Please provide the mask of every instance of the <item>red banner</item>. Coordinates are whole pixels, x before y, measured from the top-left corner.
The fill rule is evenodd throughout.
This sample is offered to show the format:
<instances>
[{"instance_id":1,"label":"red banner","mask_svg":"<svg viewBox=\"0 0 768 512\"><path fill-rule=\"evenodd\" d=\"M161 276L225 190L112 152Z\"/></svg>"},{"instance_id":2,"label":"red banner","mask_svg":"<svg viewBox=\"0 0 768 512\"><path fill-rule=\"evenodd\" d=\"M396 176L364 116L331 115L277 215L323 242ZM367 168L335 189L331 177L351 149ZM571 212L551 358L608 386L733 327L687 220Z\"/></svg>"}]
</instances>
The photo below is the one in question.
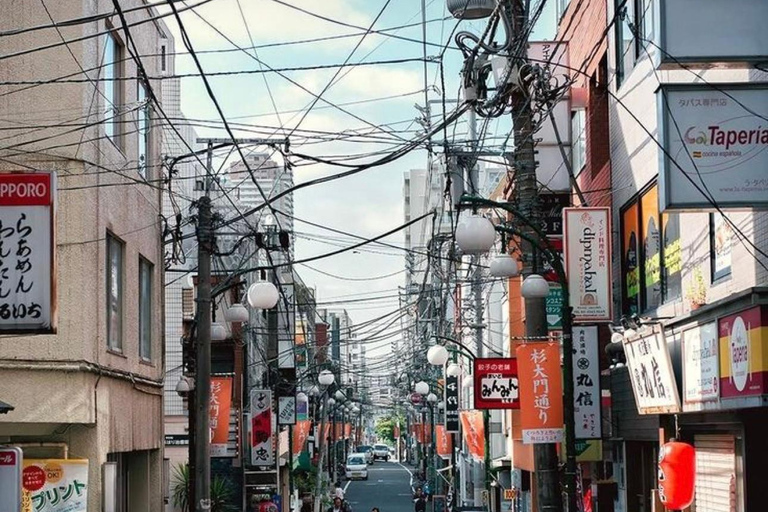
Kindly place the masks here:
<instances>
[{"instance_id":1,"label":"red banner","mask_svg":"<svg viewBox=\"0 0 768 512\"><path fill-rule=\"evenodd\" d=\"M352 425L350 423L346 423L344 426L344 437L348 439L349 438L351 438L352 429Z\"/></svg>"},{"instance_id":2,"label":"red banner","mask_svg":"<svg viewBox=\"0 0 768 512\"><path fill-rule=\"evenodd\" d=\"M468 446L471 456L476 460L483 461L485 453L485 436L483 419L483 415L482 411L473 410L469 411L460 411L460 418L462 425L463 437Z\"/></svg>"},{"instance_id":3,"label":"red banner","mask_svg":"<svg viewBox=\"0 0 768 512\"><path fill-rule=\"evenodd\" d=\"M293 432L292 447L294 456L295 456L302 452L311 428L311 420L299 420L293 428Z\"/></svg>"},{"instance_id":4,"label":"red banner","mask_svg":"<svg viewBox=\"0 0 768 512\"><path fill-rule=\"evenodd\" d=\"M474 404L476 409L516 409L520 408L518 385L518 373L517 360L513 358L476 358L474 362Z\"/></svg>"},{"instance_id":5,"label":"red banner","mask_svg":"<svg viewBox=\"0 0 768 512\"><path fill-rule=\"evenodd\" d=\"M451 435L447 433L444 425L436 425L435 429L436 441L436 451L439 456L446 459L450 459L452 452L452 439Z\"/></svg>"},{"instance_id":6,"label":"red banner","mask_svg":"<svg viewBox=\"0 0 768 512\"><path fill-rule=\"evenodd\" d=\"M232 392L232 385L233 379L230 377L212 377L210 385L210 428L211 432L210 447L210 452L212 457L217 457L226 456L229 433L229 427Z\"/></svg>"}]
</instances>

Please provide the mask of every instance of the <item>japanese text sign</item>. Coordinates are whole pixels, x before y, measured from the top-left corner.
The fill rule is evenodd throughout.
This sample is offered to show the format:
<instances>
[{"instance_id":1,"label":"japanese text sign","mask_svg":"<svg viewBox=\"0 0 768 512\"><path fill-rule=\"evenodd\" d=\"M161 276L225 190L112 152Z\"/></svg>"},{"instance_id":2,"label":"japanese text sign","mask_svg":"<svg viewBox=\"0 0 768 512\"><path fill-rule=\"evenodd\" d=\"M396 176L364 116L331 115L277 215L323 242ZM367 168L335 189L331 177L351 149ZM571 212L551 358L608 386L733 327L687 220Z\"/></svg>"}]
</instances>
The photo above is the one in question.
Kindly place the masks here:
<instances>
[{"instance_id":1,"label":"japanese text sign","mask_svg":"<svg viewBox=\"0 0 768 512\"><path fill-rule=\"evenodd\" d=\"M589 322L612 321L611 249L610 208L596 207L563 208L564 222L565 267L569 286L569 297L573 312L575 322Z\"/></svg>"},{"instance_id":2,"label":"japanese text sign","mask_svg":"<svg viewBox=\"0 0 768 512\"><path fill-rule=\"evenodd\" d=\"M292 425L296 423L297 419L297 400L295 396L282 396L278 398L278 425Z\"/></svg>"},{"instance_id":3,"label":"japanese text sign","mask_svg":"<svg viewBox=\"0 0 768 512\"><path fill-rule=\"evenodd\" d=\"M460 411L460 417L463 437L467 445L470 454L476 461L483 461L485 453L485 433L483 419L483 415L482 411L472 410L470 411Z\"/></svg>"},{"instance_id":4,"label":"japanese text sign","mask_svg":"<svg viewBox=\"0 0 768 512\"><path fill-rule=\"evenodd\" d=\"M445 459L450 459L452 452L452 441L451 434L447 432L443 425L435 425L436 452L439 456Z\"/></svg>"},{"instance_id":5,"label":"japanese text sign","mask_svg":"<svg viewBox=\"0 0 768 512\"><path fill-rule=\"evenodd\" d=\"M682 336L683 354L683 377L684 387L683 391L684 403L694 403L719 399L719 378L718 339L717 326L715 322L692 327L684 331Z\"/></svg>"},{"instance_id":6,"label":"japanese text sign","mask_svg":"<svg viewBox=\"0 0 768 512\"><path fill-rule=\"evenodd\" d=\"M273 436L272 399L272 394L271 390L259 389L252 389L250 393L251 437L250 443L251 449L251 465L259 467L273 467L275 464L275 445Z\"/></svg>"},{"instance_id":7,"label":"japanese text sign","mask_svg":"<svg viewBox=\"0 0 768 512\"><path fill-rule=\"evenodd\" d=\"M663 332L658 326L651 331L632 338L624 338L624 349L637 407L639 414L659 414L680 412L680 402L674 374L672 368L668 349Z\"/></svg>"},{"instance_id":8,"label":"japanese text sign","mask_svg":"<svg viewBox=\"0 0 768 512\"><path fill-rule=\"evenodd\" d=\"M0 498L0 512L19 512L21 505L22 474L23 462L23 454L20 448L12 447L0 447Z\"/></svg>"},{"instance_id":9,"label":"japanese text sign","mask_svg":"<svg viewBox=\"0 0 768 512\"><path fill-rule=\"evenodd\" d=\"M520 407L519 399L517 361L512 358L476 358L473 363L474 369L473 373L474 379L474 403L475 409L516 409Z\"/></svg>"},{"instance_id":10,"label":"japanese text sign","mask_svg":"<svg viewBox=\"0 0 768 512\"><path fill-rule=\"evenodd\" d=\"M574 431L576 439L601 439L601 402L599 356L598 343L598 326L573 326L573 344L574 348L573 362L574 401L575 427Z\"/></svg>"},{"instance_id":11,"label":"japanese text sign","mask_svg":"<svg viewBox=\"0 0 768 512\"><path fill-rule=\"evenodd\" d=\"M293 428L292 437L292 448L294 456L296 456L302 452L310 431L312 424L311 420L299 420Z\"/></svg>"},{"instance_id":12,"label":"japanese text sign","mask_svg":"<svg viewBox=\"0 0 768 512\"><path fill-rule=\"evenodd\" d=\"M444 408L445 414L445 428L447 432L454 433L459 432L459 378L455 376L446 376L445 383L445 389L444 394L445 404Z\"/></svg>"},{"instance_id":13,"label":"japanese text sign","mask_svg":"<svg viewBox=\"0 0 768 512\"><path fill-rule=\"evenodd\" d=\"M86 512L88 508L88 472L89 464L88 460L72 459L56 459L38 460L30 459L24 461L24 468L22 480L22 512Z\"/></svg>"},{"instance_id":14,"label":"japanese text sign","mask_svg":"<svg viewBox=\"0 0 768 512\"><path fill-rule=\"evenodd\" d=\"M232 377L212 377L210 387L210 428L211 432L210 453L212 457L222 457L227 456L227 443L229 435L229 426L232 392Z\"/></svg>"},{"instance_id":15,"label":"japanese text sign","mask_svg":"<svg viewBox=\"0 0 768 512\"><path fill-rule=\"evenodd\" d=\"M54 255L53 232L53 202L55 183L55 175L46 173L26 174L0 173L0 331L49 331L53 329L53 269Z\"/></svg>"},{"instance_id":16,"label":"japanese text sign","mask_svg":"<svg viewBox=\"0 0 768 512\"><path fill-rule=\"evenodd\" d=\"M559 345L555 343L529 343L519 345L516 350L520 376L520 400L523 443L528 444L551 443L561 442L563 438L563 425L562 382L560 364L560 352Z\"/></svg>"}]
</instances>

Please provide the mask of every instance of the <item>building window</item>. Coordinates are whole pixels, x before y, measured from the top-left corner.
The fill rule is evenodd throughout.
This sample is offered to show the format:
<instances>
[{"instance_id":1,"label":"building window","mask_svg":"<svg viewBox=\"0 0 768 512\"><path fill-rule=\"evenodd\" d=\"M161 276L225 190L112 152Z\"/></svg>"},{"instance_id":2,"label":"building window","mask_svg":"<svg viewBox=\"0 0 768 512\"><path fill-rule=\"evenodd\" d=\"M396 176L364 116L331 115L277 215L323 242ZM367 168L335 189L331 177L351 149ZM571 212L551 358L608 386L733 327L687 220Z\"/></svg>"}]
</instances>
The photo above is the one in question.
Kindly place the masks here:
<instances>
[{"instance_id":1,"label":"building window","mask_svg":"<svg viewBox=\"0 0 768 512\"><path fill-rule=\"evenodd\" d=\"M562 17L567 9L568 6L570 2L570 0L556 0L556 20L560 21Z\"/></svg>"},{"instance_id":2,"label":"building window","mask_svg":"<svg viewBox=\"0 0 768 512\"><path fill-rule=\"evenodd\" d=\"M586 111L582 109L572 111L571 123L572 139L571 145L572 163L572 170L575 176L578 176L586 164Z\"/></svg>"},{"instance_id":3,"label":"building window","mask_svg":"<svg viewBox=\"0 0 768 512\"><path fill-rule=\"evenodd\" d=\"M152 289L153 271L153 265L144 258L140 258L139 264L139 354L142 360L150 361L152 357Z\"/></svg>"},{"instance_id":4,"label":"building window","mask_svg":"<svg viewBox=\"0 0 768 512\"><path fill-rule=\"evenodd\" d=\"M710 234L710 257L711 279L713 283L722 279L726 279L730 277L732 272L732 261L733 231L731 226L719 212L710 214L709 222L710 226L709 232Z\"/></svg>"},{"instance_id":5,"label":"building window","mask_svg":"<svg viewBox=\"0 0 768 512\"><path fill-rule=\"evenodd\" d=\"M150 129L150 111L146 84L140 79L137 85L137 100L139 104L138 113L138 120L137 133L138 141L137 145L138 149L138 170L141 177L146 179L148 177L147 172L147 153L149 145Z\"/></svg>"},{"instance_id":6,"label":"building window","mask_svg":"<svg viewBox=\"0 0 768 512\"><path fill-rule=\"evenodd\" d=\"M634 67L637 57L636 45L634 40L633 29L635 22L635 4L636 0L616 0L616 10L618 19L616 25L616 62L617 88L621 85Z\"/></svg>"},{"instance_id":7,"label":"building window","mask_svg":"<svg viewBox=\"0 0 768 512\"><path fill-rule=\"evenodd\" d=\"M124 255L124 243L108 232L106 239L107 247L107 344L109 349L122 352L123 301L123 277Z\"/></svg>"},{"instance_id":8,"label":"building window","mask_svg":"<svg viewBox=\"0 0 768 512\"><path fill-rule=\"evenodd\" d=\"M681 258L678 214L668 214L660 215L658 209L658 187L654 184L624 207L621 214L622 226L622 281L623 311L627 314L639 313L657 307L665 302L679 298L681 294Z\"/></svg>"},{"instance_id":9,"label":"building window","mask_svg":"<svg viewBox=\"0 0 768 512\"><path fill-rule=\"evenodd\" d=\"M166 45L162 45L161 48L161 71L166 71L167 69L167 52Z\"/></svg>"},{"instance_id":10,"label":"building window","mask_svg":"<svg viewBox=\"0 0 768 512\"><path fill-rule=\"evenodd\" d=\"M105 133L111 140L117 144L120 132L119 121L119 107L121 103L121 83L120 79L122 76L122 47L113 32L108 32L105 36L104 63L104 75L105 121Z\"/></svg>"}]
</instances>

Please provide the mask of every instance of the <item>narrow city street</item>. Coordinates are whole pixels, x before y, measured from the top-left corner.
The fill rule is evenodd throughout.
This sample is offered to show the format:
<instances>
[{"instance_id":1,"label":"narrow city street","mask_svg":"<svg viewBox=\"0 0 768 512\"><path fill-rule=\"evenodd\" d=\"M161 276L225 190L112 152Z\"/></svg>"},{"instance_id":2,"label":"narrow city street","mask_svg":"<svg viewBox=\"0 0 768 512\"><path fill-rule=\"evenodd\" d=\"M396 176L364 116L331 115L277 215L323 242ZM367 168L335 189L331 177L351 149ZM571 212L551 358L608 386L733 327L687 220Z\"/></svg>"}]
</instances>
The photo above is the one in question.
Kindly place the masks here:
<instances>
[{"instance_id":1,"label":"narrow city street","mask_svg":"<svg viewBox=\"0 0 768 512\"><path fill-rule=\"evenodd\" d=\"M410 475L408 471L397 462L377 462L369 467L369 479L365 481L351 481L346 490L346 498L349 502L353 512L370 512L373 507L378 507L381 512L413 512L413 503L411 498Z\"/></svg>"}]
</instances>

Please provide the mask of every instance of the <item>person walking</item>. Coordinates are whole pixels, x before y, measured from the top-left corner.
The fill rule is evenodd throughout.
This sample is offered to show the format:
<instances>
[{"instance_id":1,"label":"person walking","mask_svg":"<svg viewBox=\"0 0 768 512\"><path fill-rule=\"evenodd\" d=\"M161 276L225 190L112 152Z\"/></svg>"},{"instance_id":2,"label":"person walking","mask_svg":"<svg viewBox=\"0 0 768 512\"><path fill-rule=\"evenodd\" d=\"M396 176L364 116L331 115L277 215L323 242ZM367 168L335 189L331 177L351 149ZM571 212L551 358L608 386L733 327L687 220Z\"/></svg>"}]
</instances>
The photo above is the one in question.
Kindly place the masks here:
<instances>
[{"instance_id":1,"label":"person walking","mask_svg":"<svg viewBox=\"0 0 768 512\"><path fill-rule=\"evenodd\" d=\"M346 512L343 503L342 499L339 497L334 497L333 501L333 505L328 509L328 512Z\"/></svg>"},{"instance_id":2,"label":"person walking","mask_svg":"<svg viewBox=\"0 0 768 512\"><path fill-rule=\"evenodd\" d=\"M417 493L416 499L414 501L414 512L426 512L427 505L423 493L419 490Z\"/></svg>"}]
</instances>

